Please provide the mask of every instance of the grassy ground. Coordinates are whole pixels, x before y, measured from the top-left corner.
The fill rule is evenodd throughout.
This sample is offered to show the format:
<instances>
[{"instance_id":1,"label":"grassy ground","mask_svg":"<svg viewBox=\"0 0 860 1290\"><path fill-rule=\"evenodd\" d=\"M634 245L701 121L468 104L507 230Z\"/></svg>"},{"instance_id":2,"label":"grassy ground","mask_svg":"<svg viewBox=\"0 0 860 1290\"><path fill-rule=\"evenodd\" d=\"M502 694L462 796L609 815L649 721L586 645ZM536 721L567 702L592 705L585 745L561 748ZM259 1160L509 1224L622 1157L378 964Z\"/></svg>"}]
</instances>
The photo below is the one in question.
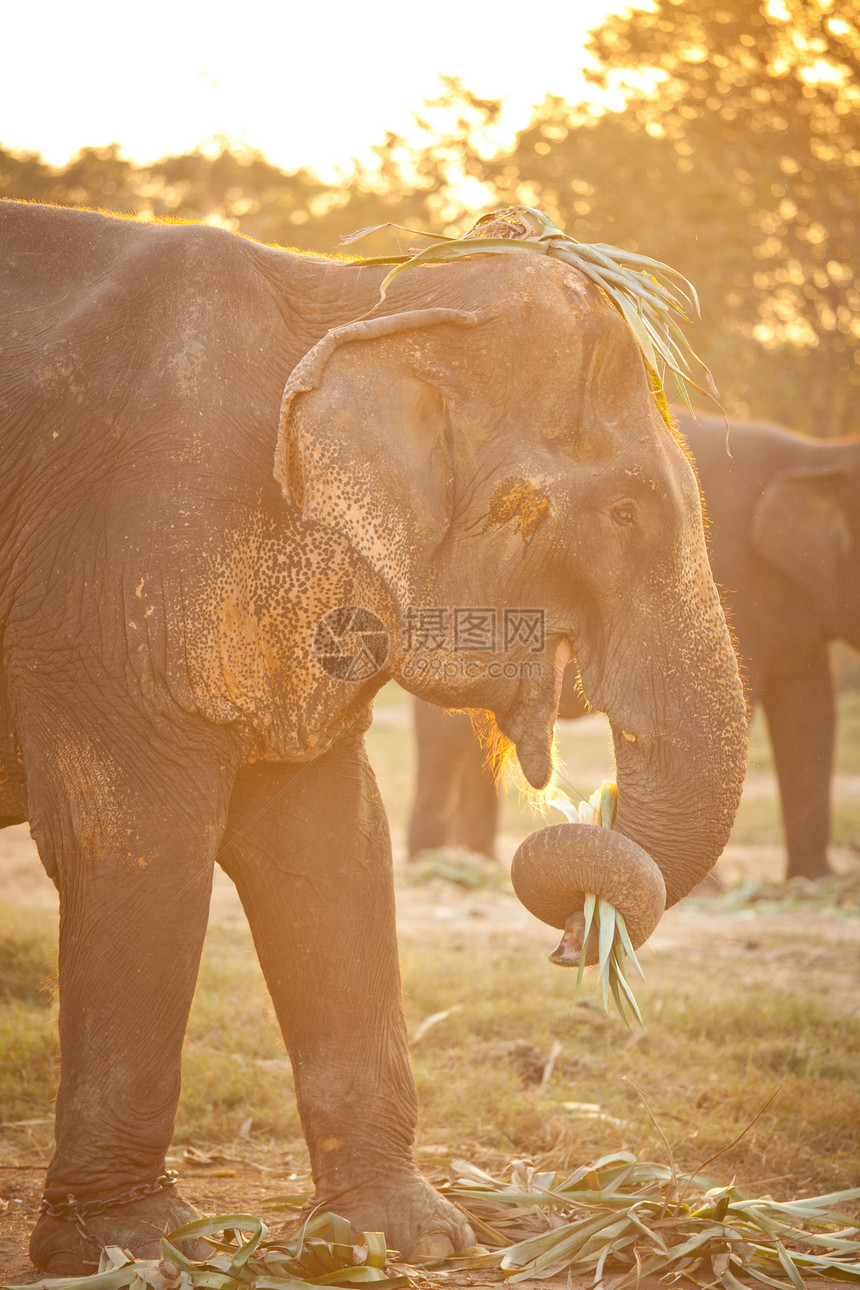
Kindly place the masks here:
<instances>
[{"instance_id":1,"label":"grassy ground","mask_svg":"<svg viewBox=\"0 0 860 1290\"><path fill-rule=\"evenodd\" d=\"M648 1029L633 1035L588 992L574 1003L574 978L546 961L554 935L524 913L507 890L465 892L445 883L412 886L398 860L402 961L410 1032L435 1014L444 1014L413 1046L421 1103L421 1154L430 1168L458 1155L497 1170L512 1156L526 1156L567 1169L622 1146L650 1159L665 1159L666 1149L634 1086L641 1089L682 1167L697 1167L733 1141L777 1089L772 1107L710 1171L782 1198L860 1184L860 920L823 903L732 909L725 903L688 903L669 913L642 959L647 978L636 990ZM211 925L187 1044L176 1148L225 1142L272 1153L280 1166L302 1169L305 1156L291 1090L291 1075L246 928L234 910ZM56 1066L52 974L57 921L43 890L4 886L0 879L0 1161L41 1164L49 1155ZM749 785L726 861L733 872L781 871L778 813L764 731L755 723ZM390 815L398 855L411 794L413 755L406 697L390 687L383 693L369 743ZM860 836L860 693L842 695L836 791L837 859L848 868ZM589 793L612 768L607 739L598 720L567 724L559 735L570 783ZM503 851L541 822L512 795L503 810ZM225 909L231 909L229 883L220 880Z\"/></svg>"},{"instance_id":2,"label":"grassy ground","mask_svg":"<svg viewBox=\"0 0 860 1290\"><path fill-rule=\"evenodd\" d=\"M410 892L411 916L402 933L404 979L410 1032L435 1013L447 1013L413 1047L422 1111L422 1144L433 1155L464 1156L485 1165L515 1154L542 1158L567 1169L621 1146L653 1159L666 1158L657 1132L628 1078L643 1091L683 1167L695 1167L731 1142L777 1088L775 1105L726 1160L723 1175L782 1196L860 1185L860 1032L856 996L860 941L855 921L823 911L738 918L701 909L682 912L643 961L647 979L636 990L648 1026L644 1034L628 1032L588 990L576 1004L572 976L546 961L553 933L518 921L505 892L442 896L456 911L445 919L420 916L426 896ZM243 1132L303 1159L301 1135L291 1094L290 1071L245 929L215 926L210 931L186 1051L177 1144L232 1142ZM54 1080L53 1003L44 991L39 1003L7 997L0 1008L0 1078L6 1146L13 1159L48 1148ZM38 989L52 954L53 919L42 914L0 930L4 944L23 946L16 980ZM555 1044L552 1074L541 1082Z\"/></svg>"}]
</instances>

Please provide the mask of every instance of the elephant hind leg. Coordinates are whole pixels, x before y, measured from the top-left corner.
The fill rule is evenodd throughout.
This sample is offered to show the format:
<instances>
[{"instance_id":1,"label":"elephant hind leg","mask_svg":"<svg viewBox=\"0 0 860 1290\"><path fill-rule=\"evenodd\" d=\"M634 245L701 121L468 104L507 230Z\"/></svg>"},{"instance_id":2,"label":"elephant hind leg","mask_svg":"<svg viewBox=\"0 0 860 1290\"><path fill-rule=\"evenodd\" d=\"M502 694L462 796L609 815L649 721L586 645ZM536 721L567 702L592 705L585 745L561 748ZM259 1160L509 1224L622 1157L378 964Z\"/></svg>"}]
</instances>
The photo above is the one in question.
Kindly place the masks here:
<instances>
[{"instance_id":1,"label":"elephant hind leg","mask_svg":"<svg viewBox=\"0 0 860 1290\"><path fill-rule=\"evenodd\" d=\"M768 724L780 793L787 852L787 878L800 876L813 879L831 874L827 856L831 825L831 786L836 728L835 695L827 645L823 645L804 653L788 651L763 680L761 697Z\"/></svg>"},{"instance_id":2,"label":"elephant hind leg","mask_svg":"<svg viewBox=\"0 0 860 1290\"><path fill-rule=\"evenodd\" d=\"M496 838L499 815L499 795L491 768L488 764L486 752L470 727L471 742L464 752L460 763L453 823L452 842L496 860Z\"/></svg>"},{"instance_id":3,"label":"elephant hind leg","mask_svg":"<svg viewBox=\"0 0 860 1290\"><path fill-rule=\"evenodd\" d=\"M305 766L256 763L240 772L233 795L222 864L237 884L293 1066L297 1100L317 1188L314 1204L333 1209L351 1221L355 1230L384 1230L389 1244L405 1254L447 1252L472 1244L473 1238L459 1213L438 1195L418 1172L412 1157L418 1103L409 1062L398 962L390 839L384 809L360 738L347 737L317 761Z\"/></svg>"},{"instance_id":4,"label":"elephant hind leg","mask_svg":"<svg viewBox=\"0 0 860 1290\"><path fill-rule=\"evenodd\" d=\"M463 713L452 713L421 700L414 700L414 718L417 756L414 799L408 826L408 855L412 858L421 851L453 844L465 846L494 858L498 807L494 782L468 716Z\"/></svg>"}]
</instances>

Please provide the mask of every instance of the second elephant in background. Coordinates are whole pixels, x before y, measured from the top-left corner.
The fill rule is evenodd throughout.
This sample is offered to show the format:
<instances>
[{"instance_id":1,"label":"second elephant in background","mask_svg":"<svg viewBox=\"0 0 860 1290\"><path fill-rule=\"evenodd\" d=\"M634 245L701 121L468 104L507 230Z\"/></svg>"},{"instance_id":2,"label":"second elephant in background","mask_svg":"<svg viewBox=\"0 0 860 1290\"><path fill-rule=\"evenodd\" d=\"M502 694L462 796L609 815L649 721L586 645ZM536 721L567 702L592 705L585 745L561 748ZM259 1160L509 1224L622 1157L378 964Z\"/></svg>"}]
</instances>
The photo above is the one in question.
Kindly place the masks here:
<instances>
[{"instance_id":1,"label":"second elephant in background","mask_svg":"<svg viewBox=\"0 0 860 1290\"><path fill-rule=\"evenodd\" d=\"M818 441L769 423L733 423L727 454L724 422L714 416L678 414L677 421L695 460L710 522L709 541L711 563L737 643L749 701L765 712L779 785L787 854L786 876L823 877L829 872L827 852L831 828L830 798L837 716L829 644L838 639L860 650L860 440ZM454 843L493 856L498 818L497 791L468 717L416 701L417 777L407 841L410 857L425 849ZM576 673L573 664L565 675L559 717L579 717L588 710L575 689Z\"/></svg>"}]
</instances>

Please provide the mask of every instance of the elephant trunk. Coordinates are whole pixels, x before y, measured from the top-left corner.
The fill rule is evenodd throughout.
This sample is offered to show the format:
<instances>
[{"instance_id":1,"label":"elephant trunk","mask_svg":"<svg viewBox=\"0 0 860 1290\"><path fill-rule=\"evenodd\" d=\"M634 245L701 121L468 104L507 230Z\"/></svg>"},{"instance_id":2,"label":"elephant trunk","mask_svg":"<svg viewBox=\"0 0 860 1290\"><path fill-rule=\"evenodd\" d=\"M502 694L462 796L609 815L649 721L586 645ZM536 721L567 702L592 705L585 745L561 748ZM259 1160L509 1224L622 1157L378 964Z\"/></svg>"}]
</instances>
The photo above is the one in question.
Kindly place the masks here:
<instances>
[{"instance_id":1,"label":"elephant trunk","mask_svg":"<svg viewBox=\"0 0 860 1290\"><path fill-rule=\"evenodd\" d=\"M585 932L583 909L586 892L607 900L623 915L630 939L635 949L651 936L665 910L666 892L661 871L645 851L618 832L585 824L563 823L539 830L525 839L513 857L511 872L512 884L519 899L538 919L565 932L551 959L562 966L578 965ZM586 955L586 964L596 962L598 946L590 941Z\"/></svg>"},{"instance_id":2,"label":"elephant trunk","mask_svg":"<svg viewBox=\"0 0 860 1290\"><path fill-rule=\"evenodd\" d=\"M666 624L657 662L636 631L628 632L626 649L638 657L620 658L619 674L634 678L617 702L597 684L589 686L589 658L578 656L585 689L597 707L609 713L616 753L617 809L612 830L577 824L553 826L528 837L515 857L511 875L519 898L538 918L567 932L553 960L565 964L578 963L584 894L590 892L611 902L623 913L635 947L650 935L666 907L678 902L706 876L728 841L742 789L746 765L747 713L737 663L712 583L703 621L701 596L698 600L699 617ZM654 676L666 678L668 686L648 712L638 698L654 692ZM595 950L589 945L585 962L595 961Z\"/></svg>"},{"instance_id":3,"label":"elephant trunk","mask_svg":"<svg viewBox=\"0 0 860 1290\"><path fill-rule=\"evenodd\" d=\"M676 675L681 682L670 708L631 739L629 731L611 721L615 751L618 801L614 827L653 857L665 880L667 908L680 900L706 877L728 841L742 792L746 768L748 714L736 659L715 590L709 616L694 625L683 619L674 625L672 646L664 652L663 674Z\"/></svg>"}]
</instances>

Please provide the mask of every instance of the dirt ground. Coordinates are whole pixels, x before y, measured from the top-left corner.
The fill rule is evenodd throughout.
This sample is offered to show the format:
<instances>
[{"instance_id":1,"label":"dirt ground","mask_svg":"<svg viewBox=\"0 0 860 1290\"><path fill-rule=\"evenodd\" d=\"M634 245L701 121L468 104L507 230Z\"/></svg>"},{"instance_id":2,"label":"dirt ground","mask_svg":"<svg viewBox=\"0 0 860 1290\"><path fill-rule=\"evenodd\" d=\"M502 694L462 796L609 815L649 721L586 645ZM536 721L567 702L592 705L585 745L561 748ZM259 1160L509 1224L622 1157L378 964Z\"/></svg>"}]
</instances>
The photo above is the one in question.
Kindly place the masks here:
<instances>
[{"instance_id":1,"label":"dirt ground","mask_svg":"<svg viewBox=\"0 0 860 1290\"><path fill-rule=\"evenodd\" d=\"M169 1162L181 1171L183 1194L203 1212L250 1212L261 1216L276 1232L286 1219L283 1209L268 1204L273 1196L310 1190L310 1181L288 1157L247 1140L222 1147L198 1160L179 1155ZM517 935L546 950L547 931L535 922L510 894L502 892L467 893L446 883L443 889L409 886L398 888L398 913L401 939L426 934L428 923L451 932L460 930L489 939ZM46 1156L2 1155L2 1127L0 1121L0 1273L4 1284L21 1285L38 1279L26 1255L28 1234L36 1219ZM706 900L670 909L651 942L657 954L681 940L689 947L713 955L715 943L742 934L748 952L755 954L755 938L750 935L755 916L748 908L735 915L709 913ZM26 827L0 831L0 900L8 905L55 909L56 892L39 865ZM833 953L842 964L853 962L853 970L832 981L834 1005L857 1025L857 992L860 975L860 919L838 919L832 923ZM730 848L716 867L718 876L725 884L749 875L778 879L784 862L778 847ZM245 920L230 880L220 873L216 877L210 922L226 924ZM480 1287L502 1284L502 1274L453 1272L433 1279L439 1285ZM783 931L794 925L800 943L807 915L799 912L781 916ZM835 853L835 862L841 869L856 865L856 855ZM430 1156L421 1162L431 1179L439 1166ZM513 852L516 839L504 838L502 854ZM567 1278L520 1285L567 1285ZM761 953L772 953L764 941ZM788 971L790 951L782 967ZM819 1286L838 1284L818 1281Z\"/></svg>"}]
</instances>

